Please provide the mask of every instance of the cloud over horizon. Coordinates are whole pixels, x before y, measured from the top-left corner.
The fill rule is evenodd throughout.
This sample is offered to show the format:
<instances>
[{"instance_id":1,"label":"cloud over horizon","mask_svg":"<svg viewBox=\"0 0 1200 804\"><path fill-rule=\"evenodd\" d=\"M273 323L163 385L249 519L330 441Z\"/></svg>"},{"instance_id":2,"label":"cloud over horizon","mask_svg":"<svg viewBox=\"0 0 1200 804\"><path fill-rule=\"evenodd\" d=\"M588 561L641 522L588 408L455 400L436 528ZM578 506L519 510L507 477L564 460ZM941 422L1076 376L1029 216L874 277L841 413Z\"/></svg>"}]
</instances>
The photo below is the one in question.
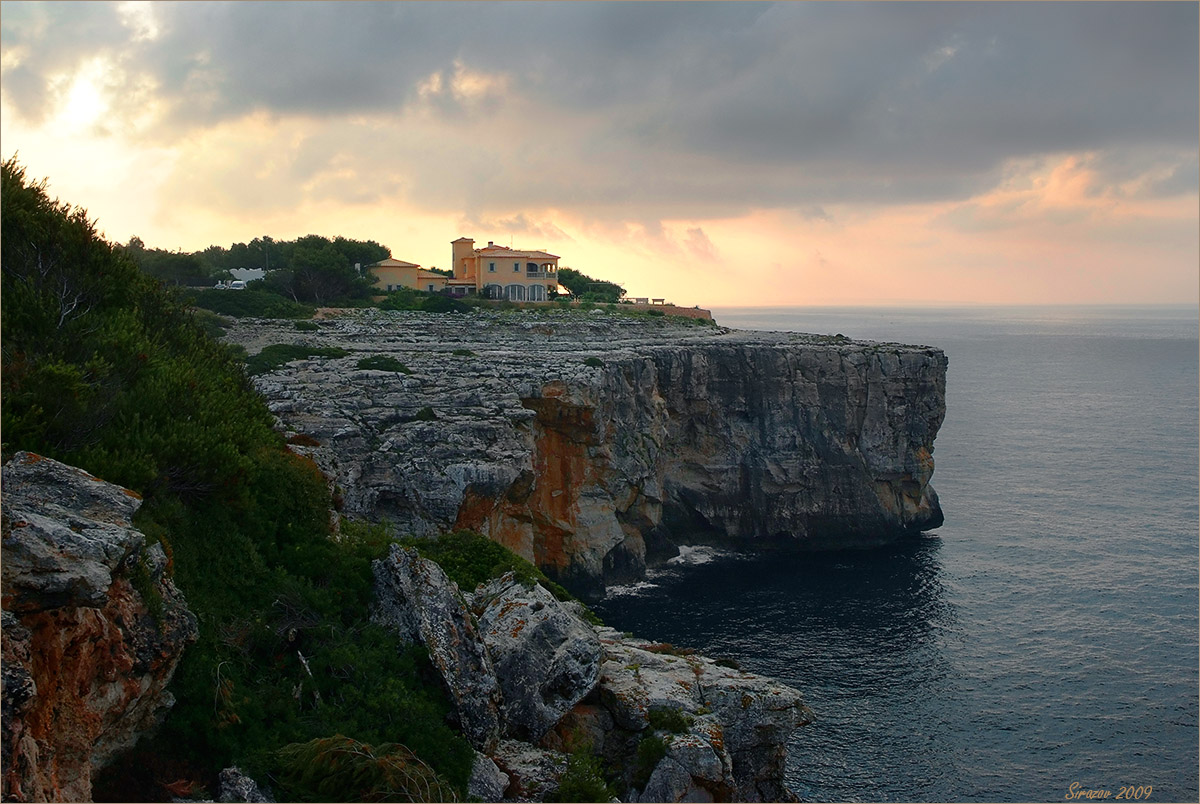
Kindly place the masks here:
<instances>
[{"instance_id":1,"label":"cloud over horizon","mask_svg":"<svg viewBox=\"0 0 1200 804\"><path fill-rule=\"evenodd\" d=\"M208 2L84 4L5 2L0 20L6 157L28 146L16 133L54 130L65 145L73 135L98 154L117 148L157 155L140 185L153 189L164 221L218 205L247 215L278 216L295 207L361 209L392 202L508 233L568 242L589 227L635 244L711 261L731 251L705 223L774 210L812 225L917 205L942 205L932 220L981 232L1023 225L1040 203L1015 204L1012 188L1072 159L1086 161L1088 194L1070 197L1092 213L1196 195L1200 178L1198 6L1193 3L560 3Z\"/></svg>"},{"instance_id":2,"label":"cloud over horizon","mask_svg":"<svg viewBox=\"0 0 1200 804\"><path fill-rule=\"evenodd\" d=\"M405 164L409 194L441 208L502 212L491 200L503 185L506 204L581 205L599 215L607 207L655 208L661 217L726 215L750 208L857 202L886 204L961 198L994 185L1007 161L1042 154L1134 148L1152 152L1185 176L1194 174L1197 110L1196 4L1064 4L452 3L181 3L142 6L9 3L5 7L3 92L12 109L33 122L51 115L73 73L103 62L113 127L151 106L159 119L138 129L149 144L169 144L257 116L312 135L291 167L294 182L310 181L338 159L381 165L385 171ZM1157 192L1190 189L1166 183Z\"/></svg>"}]
</instances>

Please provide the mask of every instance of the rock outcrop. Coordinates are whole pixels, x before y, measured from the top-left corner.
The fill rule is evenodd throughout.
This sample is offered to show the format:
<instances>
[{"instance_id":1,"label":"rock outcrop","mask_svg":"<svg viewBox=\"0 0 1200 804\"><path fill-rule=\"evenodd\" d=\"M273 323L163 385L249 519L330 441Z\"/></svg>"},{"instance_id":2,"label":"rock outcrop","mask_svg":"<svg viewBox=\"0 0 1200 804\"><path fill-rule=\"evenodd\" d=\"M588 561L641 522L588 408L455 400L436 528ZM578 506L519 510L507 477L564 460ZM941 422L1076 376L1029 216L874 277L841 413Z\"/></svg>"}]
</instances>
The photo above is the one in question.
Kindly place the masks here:
<instances>
[{"instance_id":1,"label":"rock outcrop","mask_svg":"<svg viewBox=\"0 0 1200 804\"><path fill-rule=\"evenodd\" d=\"M242 319L226 335L253 353L266 344L307 342L350 349L350 357L296 361L254 380L285 427L319 440L315 457L336 476L346 514L393 523L401 533L432 534L456 527L474 528L517 552L577 591L600 592L606 582L639 578L647 564L671 558L681 544L705 542L741 549L870 546L938 526L943 518L931 485L933 441L944 415L945 355L937 349L790 333L739 332L696 323L550 310L443 314L365 310L323 320L317 333L299 333L287 322ZM358 369L359 359L381 353L397 358L409 373Z\"/></svg>"},{"instance_id":2,"label":"rock outcrop","mask_svg":"<svg viewBox=\"0 0 1200 804\"><path fill-rule=\"evenodd\" d=\"M775 682L666 645L648 643L584 621L573 604L560 602L539 584L526 585L508 573L464 595L435 565L396 547L388 558L375 562L378 611L398 610L396 589L423 588L408 600L438 600L437 616L455 623L453 640L437 628L411 626L407 613L376 617L395 632L426 643L461 712L491 706L498 688L501 738L476 755L470 790L485 800L552 800L567 768L569 751L587 750L600 756L630 800L659 801L743 800L750 801L794 800L783 781L788 736L813 718L798 692ZM639 769L642 741L652 741L661 749L652 766ZM488 675L470 686L461 683L468 671Z\"/></svg>"},{"instance_id":3,"label":"rock outcrop","mask_svg":"<svg viewBox=\"0 0 1200 804\"><path fill-rule=\"evenodd\" d=\"M2 570L3 633L3 798L32 801L90 800L92 775L157 725L174 700L166 690L185 646L196 640L197 622L167 575L167 558L160 545L145 547L145 538L129 522L141 502L136 494L58 462L21 451L3 467Z\"/></svg>"},{"instance_id":4,"label":"rock outcrop","mask_svg":"<svg viewBox=\"0 0 1200 804\"><path fill-rule=\"evenodd\" d=\"M496 675L502 690L504 718L507 735L535 743L560 720L563 715L595 689L599 679L602 654L599 640L594 630L572 613L539 584L527 589L510 572L477 589L473 596L473 612L477 616L484 644L496 667Z\"/></svg>"},{"instance_id":5,"label":"rock outcrop","mask_svg":"<svg viewBox=\"0 0 1200 804\"><path fill-rule=\"evenodd\" d=\"M478 624L470 614L458 588L435 563L420 557L415 550L392 545L388 558L373 563L376 597L372 619L396 633L406 642L425 644L454 704L461 731L477 750L494 749L500 735L499 705L501 697L491 659L480 636Z\"/></svg>"}]
</instances>

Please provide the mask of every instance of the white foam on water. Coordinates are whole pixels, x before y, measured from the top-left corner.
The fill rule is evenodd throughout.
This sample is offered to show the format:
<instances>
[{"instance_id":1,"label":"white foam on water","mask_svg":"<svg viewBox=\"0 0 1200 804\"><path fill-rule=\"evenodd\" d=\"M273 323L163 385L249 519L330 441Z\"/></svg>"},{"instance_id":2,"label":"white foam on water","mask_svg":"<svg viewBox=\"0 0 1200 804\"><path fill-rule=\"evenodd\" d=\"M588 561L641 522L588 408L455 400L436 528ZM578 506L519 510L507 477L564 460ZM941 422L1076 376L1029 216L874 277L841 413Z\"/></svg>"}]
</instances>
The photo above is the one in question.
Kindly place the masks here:
<instances>
[{"instance_id":1,"label":"white foam on water","mask_svg":"<svg viewBox=\"0 0 1200 804\"><path fill-rule=\"evenodd\" d=\"M605 593L605 598L642 595L659 588L658 584L653 583L646 581L639 581L632 584L607 586Z\"/></svg>"},{"instance_id":2,"label":"white foam on water","mask_svg":"<svg viewBox=\"0 0 1200 804\"><path fill-rule=\"evenodd\" d=\"M677 565L694 566L708 563L718 558L724 558L734 554L707 546L679 546L679 554L665 562L669 565Z\"/></svg>"}]
</instances>

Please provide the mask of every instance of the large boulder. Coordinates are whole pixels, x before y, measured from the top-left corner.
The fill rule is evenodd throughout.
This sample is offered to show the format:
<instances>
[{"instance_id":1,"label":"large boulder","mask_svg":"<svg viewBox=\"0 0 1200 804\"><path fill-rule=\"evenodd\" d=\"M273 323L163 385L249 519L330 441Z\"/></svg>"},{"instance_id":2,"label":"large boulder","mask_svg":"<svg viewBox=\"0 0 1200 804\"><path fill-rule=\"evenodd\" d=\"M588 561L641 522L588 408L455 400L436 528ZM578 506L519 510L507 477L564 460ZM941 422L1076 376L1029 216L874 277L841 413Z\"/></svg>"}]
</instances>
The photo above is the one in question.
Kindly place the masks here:
<instances>
[{"instance_id":1,"label":"large boulder","mask_svg":"<svg viewBox=\"0 0 1200 804\"><path fill-rule=\"evenodd\" d=\"M414 549L392 545L389 556L373 563L376 599L371 619L396 632L403 640L425 645L452 698L462 731L475 748L485 752L493 749L500 735L499 707L500 691L493 666L473 618L456 584L448 578L437 564L421 557Z\"/></svg>"},{"instance_id":2,"label":"large boulder","mask_svg":"<svg viewBox=\"0 0 1200 804\"><path fill-rule=\"evenodd\" d=\"M596 687L600 676L601 646L595 630L580 619L539 584L525 585L510 572L478 588L473 597L473 606L484 642L492 659L503 695L502 709L505 733L514 738L536 743L569 711Z\"/></svg>"},{"instance_id":3,"label":"large boulder","mask_svg":"<svg viewBox=\"0 0 1200 804\"><path fill-rule=\"evenodd\" d=\"M166 690L186 645L196 640L197 622L167 574L168 560L160 545L145 546L145 538L129 521L141 502L136 494L67 465L26 452L18 452L3 468L4 509L2 518L3 682L3 740L0 746L5 800L90 800L93 774L157 726L175 699Z\"/></svg>"},{"instance_id":4,"label":"large boulder","mask_svg":"<svg viewBox=\"0 0 1200 804\"><path fill-rule=\"evenodd\" d=\"M597 696L621 729L640 733L642 739L662 739L667 750L640 794L641 801L729 800L750 801L781 801L794 799L783 781L787 739L796 728L812 721L813 716L798 692L770 679L718 664L714 660L663 645L624 636L609 627L598 630L605 653Z\"/></svg>"}]
</instances>

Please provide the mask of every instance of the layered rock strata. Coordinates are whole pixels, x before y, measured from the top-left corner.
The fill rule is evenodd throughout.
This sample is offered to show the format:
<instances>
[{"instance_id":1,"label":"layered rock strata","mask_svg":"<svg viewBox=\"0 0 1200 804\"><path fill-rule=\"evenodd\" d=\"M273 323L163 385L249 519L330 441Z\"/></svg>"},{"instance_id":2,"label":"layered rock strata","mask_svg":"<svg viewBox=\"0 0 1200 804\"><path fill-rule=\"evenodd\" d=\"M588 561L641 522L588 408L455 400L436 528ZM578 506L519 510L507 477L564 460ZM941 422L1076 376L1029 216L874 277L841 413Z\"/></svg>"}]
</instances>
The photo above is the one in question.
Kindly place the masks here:
<instances>
[{"instance_id":1,"label":"layered rock strata","mask_svg":"<svg viewBox=\"0 0 1200 804\"><path fill-rule=\"evenodd\" d=\"M295 361L254 381L285 428L321 442L308 449L339 486L345 514L392 523L401 533L432 534L456 527L475 528L538 565L552 577L586 593L642 575L647 564L670 558L681 544L710 543L743 550L776 547L807 549L872 546L940 525L943 516L931 485L933 442L944 415L946 357L938 349L791 333L742 332L663 318L642 319L605 312L514 311L443 314L362 310L319 321L318 332L300 332L289 322L242 319L226 336L254 353L267 343L306 343L347 348L349 357ZM386 354L404 364L403 372L359 369L359 359Z\"/></svg>"},{"instance_id":2,"label":"layered rock strata","mask_svg":"<svg viewBox=\"0 0 1200 804\"><path fill-rule=\"evenodd\" d=\"M651 644L583 621L575 603L559 601L539 584L524 585L509 573L465 594L431 563L411 550L393 546L390 556L375 563L377 611L390 613L377 619L399 633L433 636L427 647L460 713L490 707L499 688L501 740L480 747L472 774L472 791L485 800L553 800L568 765L567 751L587 751L601 757L615 783L631 801L794 801L783 781L787 739L796 728L812 721L812 714L794 689L664 644ZM459 602L458 609L443 612L457 626L450 640L445 633L405 625L422 619L419 598L397 590L426 587L425 598ZM489 678L467 680L480 671L479 652L486 653ZM658 746L657 755L641 748L646 741Z\"/></svg>"},{"instance_id":3,"label":"layered rock strata","mask_svg":"<svg viewBox=\"0 0 1200 804\"><path fill-rule=\"evenodd\" d=\"M100 480L83 471L22 451L3 467L2 568L3 633L3 744L0 748L4 800L45 801L90 801L92 775L159 723L174 700L167 688L185 646L197 638L197 621L166 574L167 558L160 545L146 547L145 538L129 521L141 502L133 492Z\"/></svg>"}]
</instances>

